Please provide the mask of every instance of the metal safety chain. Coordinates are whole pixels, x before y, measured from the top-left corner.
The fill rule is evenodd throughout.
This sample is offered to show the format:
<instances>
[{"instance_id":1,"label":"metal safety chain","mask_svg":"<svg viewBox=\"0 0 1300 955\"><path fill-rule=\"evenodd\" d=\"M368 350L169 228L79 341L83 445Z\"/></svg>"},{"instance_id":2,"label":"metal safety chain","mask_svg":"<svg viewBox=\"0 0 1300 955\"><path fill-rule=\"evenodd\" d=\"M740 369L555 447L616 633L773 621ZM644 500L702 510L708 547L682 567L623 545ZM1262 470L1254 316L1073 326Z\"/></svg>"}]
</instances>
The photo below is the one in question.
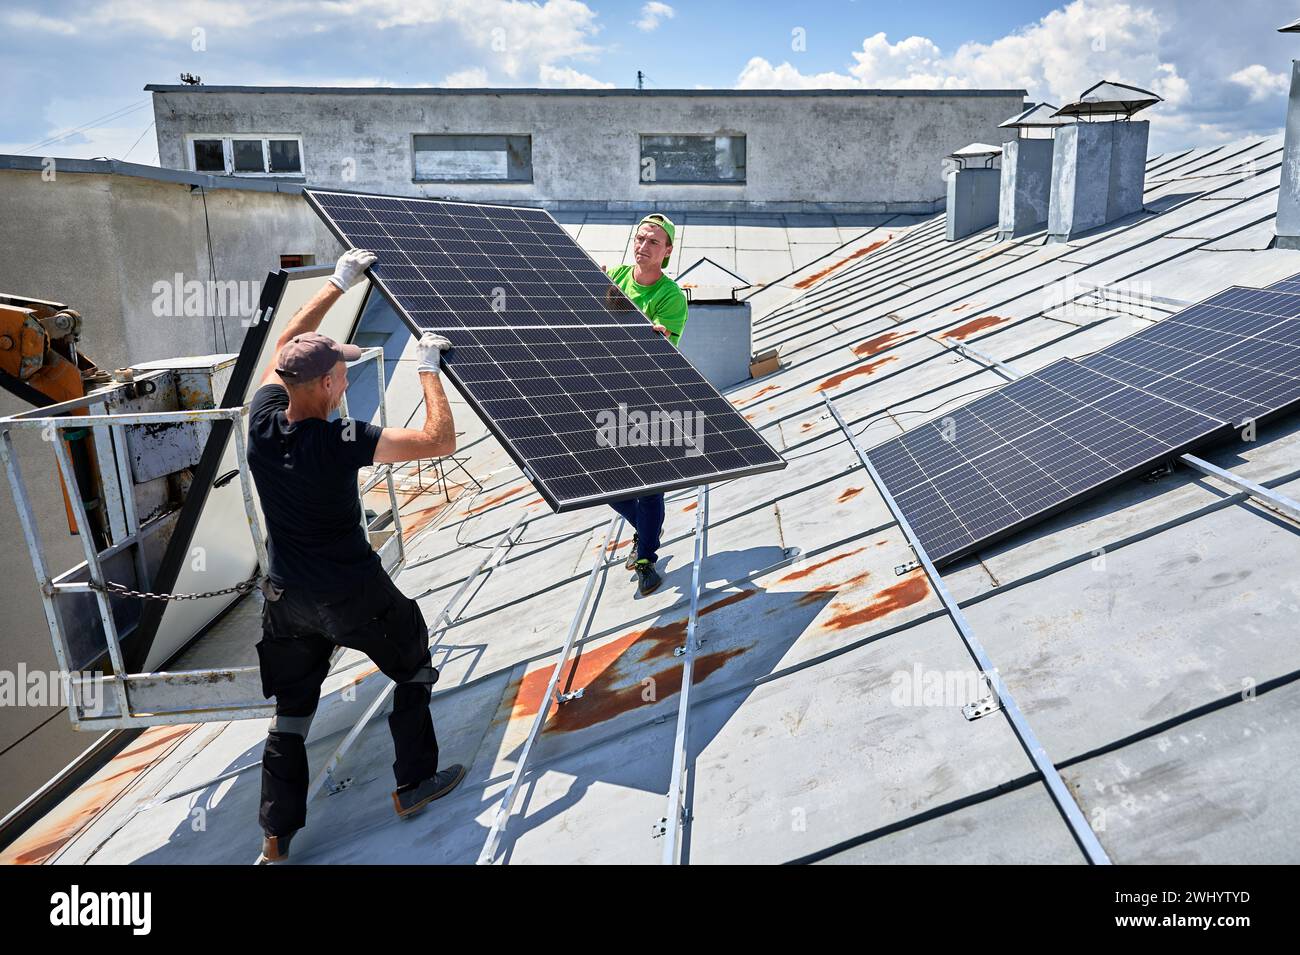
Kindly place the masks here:
<instances>
[{"instance_id":1,"label":"metal safety chain","mask_svg":"<svg viewBox=\"0 0 1300 955\"><path fill-rule=\"evenodd\" d=\"M112 593L142 599L167 601L174 600L197 600L237 593L244 595L260 588L263 576L255 575L228 588L198 593L182 593L166 594L134 590L122 584L106 580L103 585L90 580L86 585L89 589L106 593Z\"/></svg>"}]
</instances>

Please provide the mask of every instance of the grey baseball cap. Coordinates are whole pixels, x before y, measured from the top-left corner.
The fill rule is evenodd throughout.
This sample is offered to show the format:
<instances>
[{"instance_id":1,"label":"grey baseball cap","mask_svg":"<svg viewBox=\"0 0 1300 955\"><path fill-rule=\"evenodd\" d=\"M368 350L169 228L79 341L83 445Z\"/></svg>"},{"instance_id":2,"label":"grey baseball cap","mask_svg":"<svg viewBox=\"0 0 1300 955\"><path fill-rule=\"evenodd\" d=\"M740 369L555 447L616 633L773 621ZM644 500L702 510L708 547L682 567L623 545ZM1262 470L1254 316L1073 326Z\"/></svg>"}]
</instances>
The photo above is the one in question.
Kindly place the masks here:
<instances>
[{"instance_id":1,"label":"grey baseball cap","mask_svg":"<svg viewBox=\"0 0 1300 955\"><path fill-rule=\"evenodd\" d=\"M354 361L360 358L362 353L360 347L350 344L341 344L329 337L317 332L308 332L296 336L280 349L277 373L289 379L304 381L319 377L329 372L338 361Z\"/></svg>"}]
</instances>

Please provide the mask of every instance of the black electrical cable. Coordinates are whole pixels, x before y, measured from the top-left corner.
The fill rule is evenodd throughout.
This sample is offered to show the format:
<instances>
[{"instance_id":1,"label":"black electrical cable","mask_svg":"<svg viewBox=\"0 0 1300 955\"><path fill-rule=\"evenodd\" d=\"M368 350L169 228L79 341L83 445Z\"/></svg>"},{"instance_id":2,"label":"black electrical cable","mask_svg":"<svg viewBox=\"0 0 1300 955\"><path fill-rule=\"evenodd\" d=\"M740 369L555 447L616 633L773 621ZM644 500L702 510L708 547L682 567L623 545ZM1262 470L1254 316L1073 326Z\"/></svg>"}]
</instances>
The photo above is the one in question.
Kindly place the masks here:
<instances>
[{"instance_id":1,"label":"black electrical cable","mask_svg":"<svg viewBox=\"0 0 1300 955\"><path fill-rule=\"evenodd\" d=\"M215 312L212 316L214 335L214 347L217 346L218 335L217 331L219 314L221 318L220 327L220 342L222 350L229 351L225 331L225 316L221 314L220 303L220 297L216 292L218 280L216 275L215 262L208 210L206 200L206 189L202 186L198 186L202 199L205 221L205 229L207 244L207 251L211 283L205 300L210 300L216 307Z\"/></svg>"}]
</instances>

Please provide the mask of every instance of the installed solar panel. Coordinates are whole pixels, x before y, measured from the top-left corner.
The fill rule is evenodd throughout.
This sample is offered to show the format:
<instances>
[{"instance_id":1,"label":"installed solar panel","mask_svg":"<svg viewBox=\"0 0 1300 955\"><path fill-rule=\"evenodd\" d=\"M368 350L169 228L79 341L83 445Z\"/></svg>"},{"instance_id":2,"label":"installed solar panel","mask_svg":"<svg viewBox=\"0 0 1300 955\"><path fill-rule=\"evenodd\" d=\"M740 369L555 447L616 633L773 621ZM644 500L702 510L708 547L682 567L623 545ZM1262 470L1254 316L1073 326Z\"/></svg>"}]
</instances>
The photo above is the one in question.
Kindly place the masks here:
<instances>
[{"instance_id":1,"label":"installed solar panel","mask_svg":"<svg viewBox=\"0 0 1300 955\"><path fill-rule=\"evenodd\" d=\"M1233 287L1120 341L1080 361L1085 366L1199 412L1236 423L1274 413L1300 401L1300 295L1282 291Z\"/></svg>"},{"instance_id":2,"label":"installed solar panel","mask_svg":"<svg viewBox=\"0 0 1300 955\"><path fill-rule=\"evenodd\" d=\"M1089 369L1069 359L1063 359L866 452L935 565L942 565L1048 515L1081 497L1143 470L1226 427L1224 421L1173 404Z\"/></svg>"},{"instance_id":3,"label":"installed solar panel","mask_svg":"<svg viewBox=\"0 0 1300 955\"><path fill-rule=\"evenodd\" d=\"M1300 293L1300 273L1267 286L1267 290Z\"/></svg>"},{"instance_id":4,"label":"installed solar panel","mask_svg":"<svg viewBox=\"0 0 1300 955\"><path fill-rule=\"evenodd\" d=\"M553 508L560 511L779 469L786 464L735 409L671 346L548 213L532 209L308 190L307 199L345 245L373 250L378 257L370 276L415 335L429 328L447 336L454 345L444 358L448 375Z\"/></svg>"}]
</instances>

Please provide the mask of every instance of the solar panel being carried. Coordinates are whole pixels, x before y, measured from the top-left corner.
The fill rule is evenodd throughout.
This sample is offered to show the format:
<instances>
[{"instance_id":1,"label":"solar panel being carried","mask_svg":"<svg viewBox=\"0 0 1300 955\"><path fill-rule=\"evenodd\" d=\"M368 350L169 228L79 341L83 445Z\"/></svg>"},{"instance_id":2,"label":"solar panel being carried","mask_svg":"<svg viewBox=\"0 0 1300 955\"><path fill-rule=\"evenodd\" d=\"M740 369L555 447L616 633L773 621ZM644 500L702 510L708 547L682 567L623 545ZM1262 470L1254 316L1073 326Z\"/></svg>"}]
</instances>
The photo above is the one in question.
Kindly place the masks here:
<instances>
[{"instance_id":1,"label":"solar panel being carried","mask_svg":"<svg viewBox=\"0 0 1300 955\"><path fill-rule=\"evenodd\" d=\"M431 329L447 336L454 346L444 357L448 375L554 510L562 511L784 468L785 463L741 415L660 334L548 213L537 209L306 190L307 200L345 245L372 250L379 257L369 275L415 335Z\"/></svg>"},{"instance_id":2,"label":"solar panel being carried","mask_svg":"<svg viewBox=\"0 0 1300 955\"><path fill-rule=\"evenodd\" d=\"M1142 471L1227 427L1226 422L1182 407L1097 373L1070 359L1062 359L866 452L936 567L1050 515L1080 498Z\"/></svg>"}]
</instances>

